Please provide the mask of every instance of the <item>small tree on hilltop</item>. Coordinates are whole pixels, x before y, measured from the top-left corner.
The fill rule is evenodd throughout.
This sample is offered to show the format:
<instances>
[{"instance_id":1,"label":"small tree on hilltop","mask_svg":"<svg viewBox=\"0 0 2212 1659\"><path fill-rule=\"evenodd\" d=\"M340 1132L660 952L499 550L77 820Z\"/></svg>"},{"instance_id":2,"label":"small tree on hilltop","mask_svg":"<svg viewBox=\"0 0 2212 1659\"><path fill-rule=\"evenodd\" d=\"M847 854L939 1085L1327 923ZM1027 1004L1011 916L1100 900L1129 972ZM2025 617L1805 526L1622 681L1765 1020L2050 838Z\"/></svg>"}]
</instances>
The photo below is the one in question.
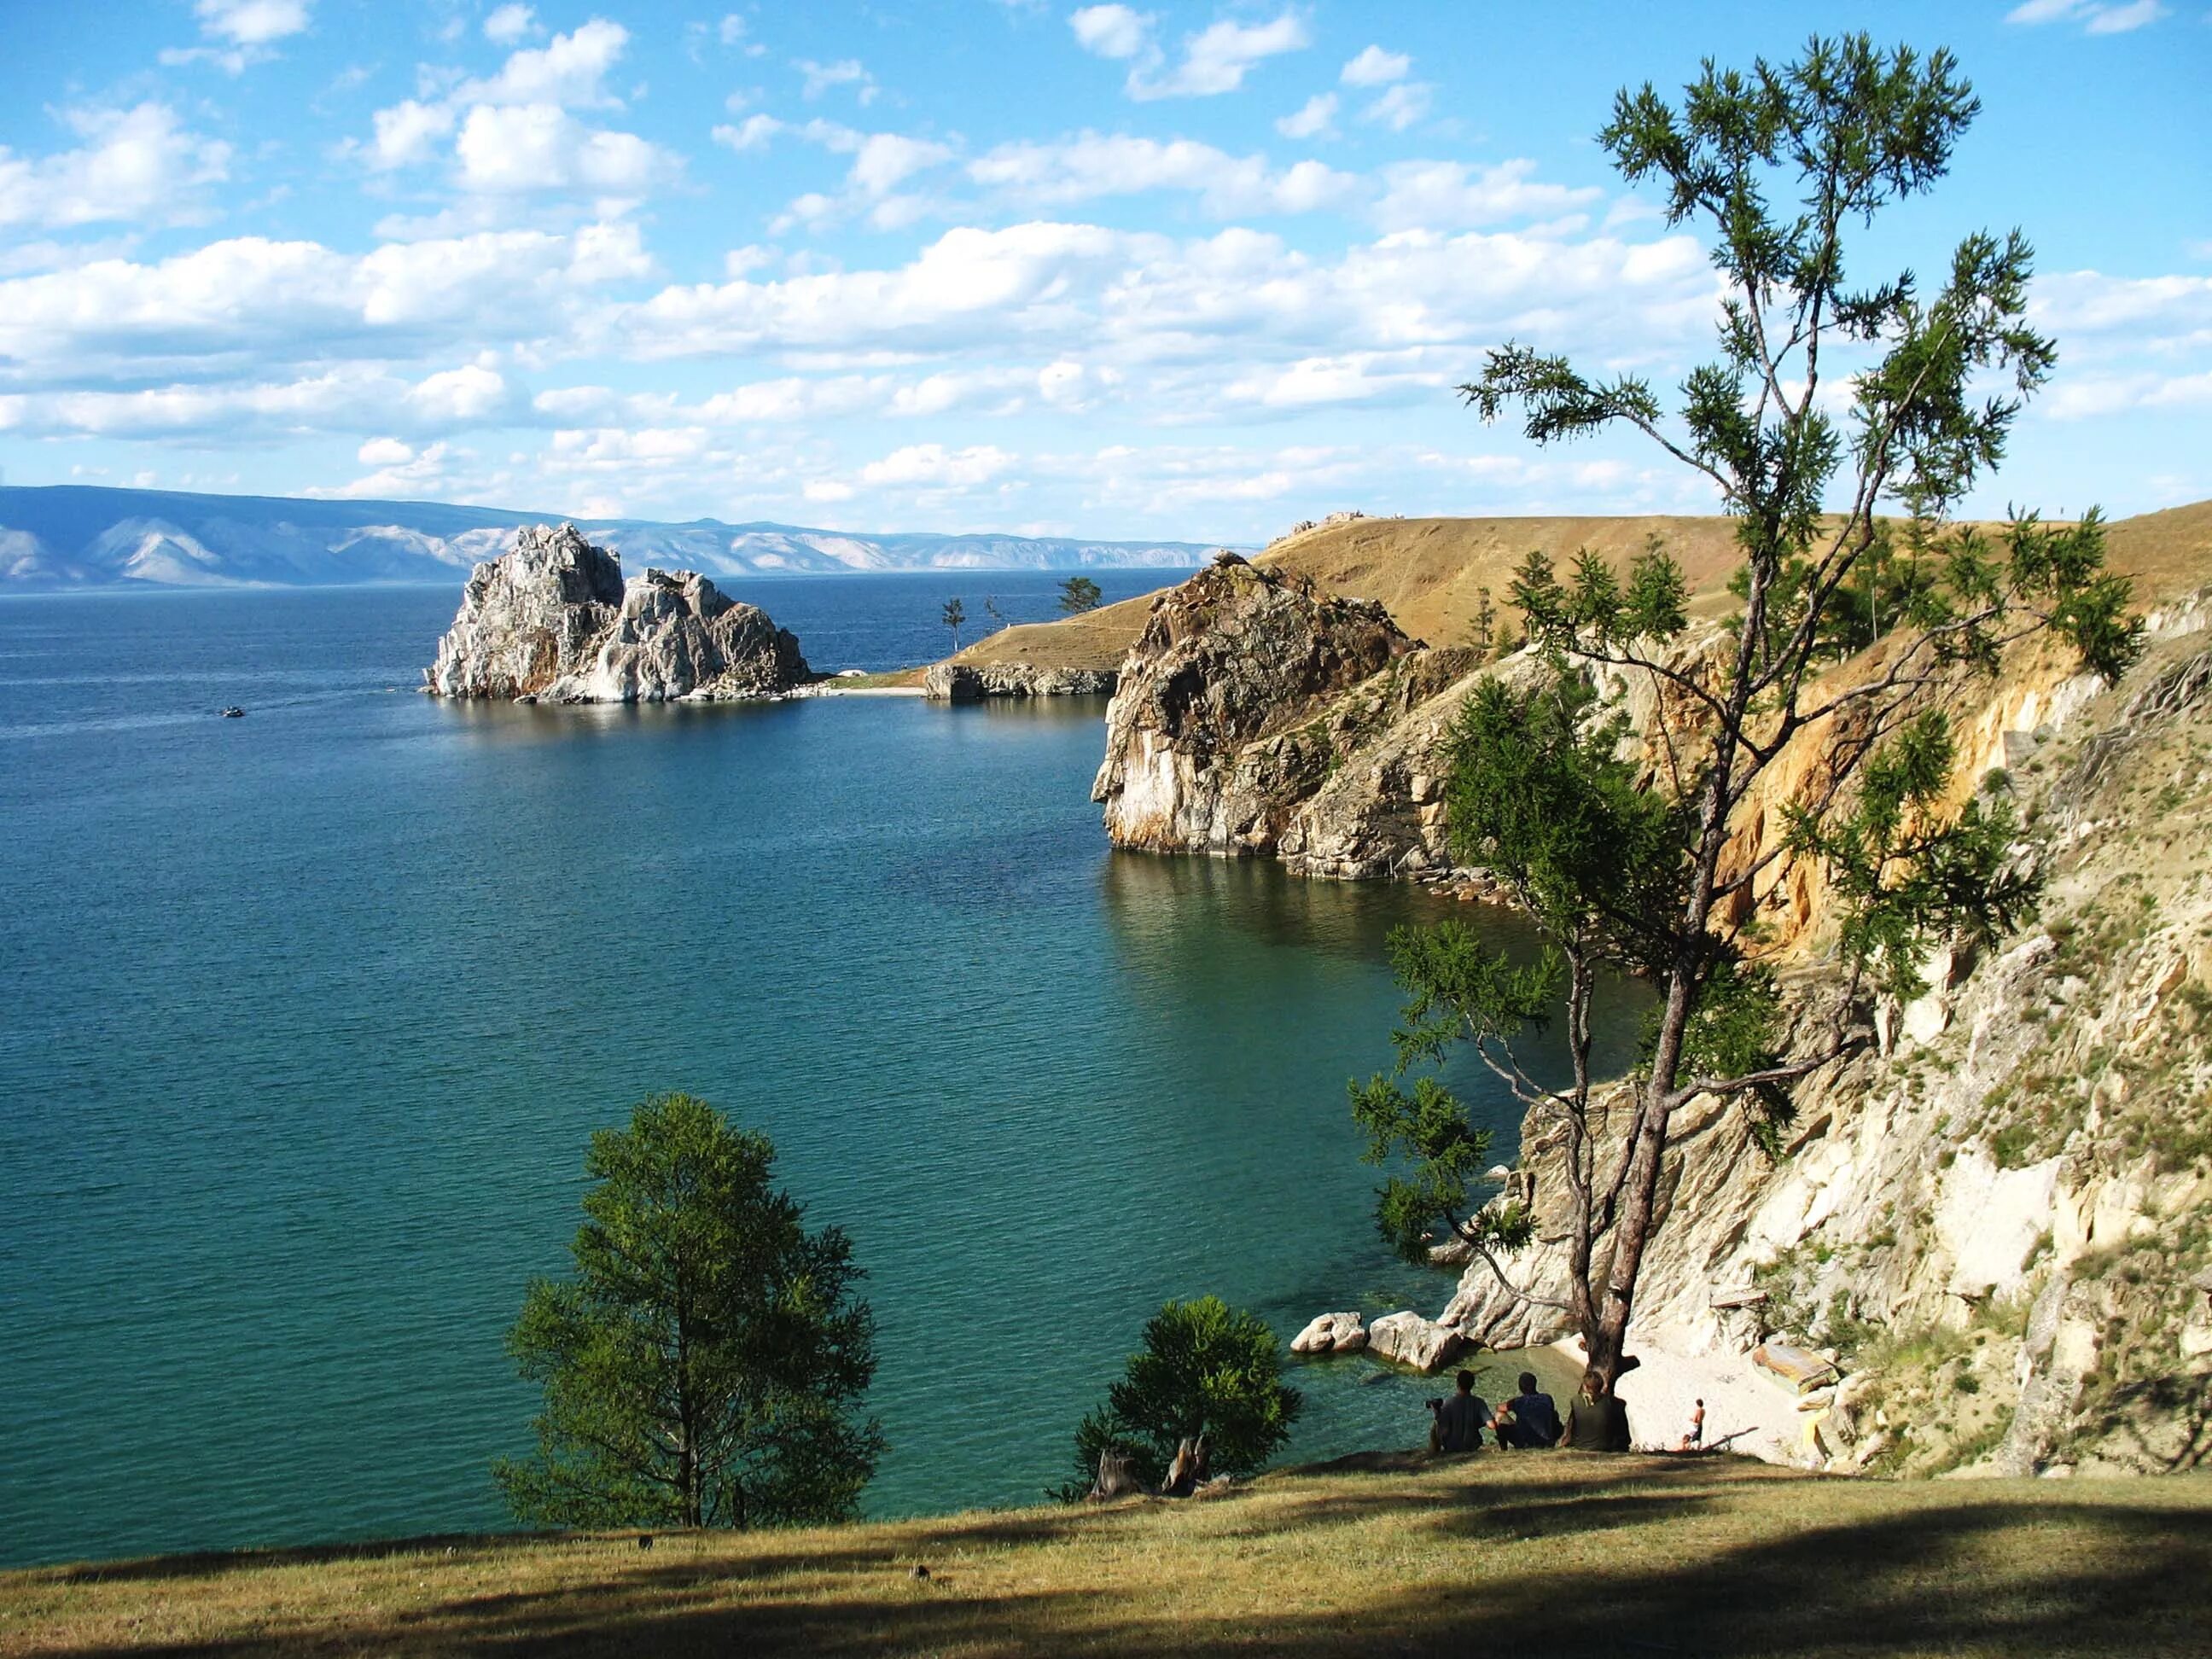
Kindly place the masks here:
<instances>
[{"instance_id":1,"label":"small tree on hilltop","mask_svg":"<svg viewBox=\"0 0 2212 1659\"><path fill-rule=\"evenodd\" d=\"M954 652L959 650L959 633L967 618L962 600L956 598L945 602L942 612L942 622L951 631Z\"/></svg>"},{"instance_id":2,"label":"small tree on hilltop","mask_svg":"<svg viewBox=\"0 0 2212 1659\"><path fill-rule=\"evenodd\" d=\"M1675 1115L1698 1096L1737 1103L1770 1146L1790 1114L1790 1085L1866 1043L1866 999L1911 997L1933 941L2002 933L2032 906L2036 885L2012 859L2018 829L2001 793L1948 804L1957 752L1945 705L2014 641L2044 629L2073 647L2087 669L2115 678L2141 649L2125 581L2105 570L2098 516L2059 527L2020 514L1998 538L1948 522L1949 511L2000 459L2012 420L2053 364L2054 347L2024 321L2031 252L2022 236L1967 235L1929 294L1909 273L1860 288L1845 285L1844 228L1934 185L1978 106L1948 52L1880 52L1865 38L1812 41L1796 64L1703 72L1678 110L1646 88L1620 94L1601 140L1627 180L1661 188L1669 222L1707 225L1725 285L1718 359L1689 374L1672 422L1642 379L1589 380L1564 360L1509 343L1462 392L1486 421L1517 406L1536 444L1629 427L1710 482L1738 525L1740 611L1710 657L1669 647L1686 629L1683 574L1659 546L1620 573L1585 552L1564 578L1540 554L1523 561L1511 592L1551 676L1533 691L1485 684L1463 709L1452 739L1447 819L1456 856L1498 872L1546 937L1544 957L1518 968L1457 923L1393 940L1408 1002L1396 1074L1352 1090L1374 1160L1411 1158L1378 1200L1382 1231L1413 1257L1438 1222L1469 1241L1510 1294L1556 1309L1583 1336L1595 1378L1609 1389L1621 1373L1642 1266L1662 1215L1662 1168ZM1557 1144L1572 1219L1563 1301L1511 1283L1504 1258L1531 1240L1530 1215L1517 1205L1469 1206L1480 1142L1462 1107L1431 1077L1405 1093L1398 1077L1465 1039ZM1845 982L1833 1027L1785 1047L1781 994L1757 945L1789 857L1819 860L1834 898ZM1656 993L1639 1068L1620 1095L1593 1086L1591 999L1607 970L1639 977ZM1656 693L1654 787L1617 755L1621 726L1595 703L1589 672L1595 665L1646 677ZM1821 751L1781 811L1787 833L1732 847L1739 812L1794 744ZM1516 1041L1563 1016L1570 1075L1554 1083L1531 1075ZM1844 419L1829 415L1838 355L1854 369Z\"/></svg>"},{"instance_id":3,"label":"small tree on hilltop","mask_svg":"<svg viewBox=\"0 0 2212 1659\"><path fill-rule=\"evenodd\" d=\"M1142 1350L1129 1358L1124 1378L1110 1385L1105 1403L1084 1417L1076 1435L1077 1478L1062 1493L1073 1498L1090 1487L1103 1455L1117 1452L1128 1460L1130 1474L1147 1486L1159 1486L1182 1442L1204 1440L1209 1468L1215 1473L1239 1475L1255 1472L1285 1443L1304 1404L1301 1393L1282 1382L1279 1340L1264 1320L1209 1296L1186 1302L1170 1301L1145 1327Z\"/></svg>"},{"instance_id":4,"label":"small tree on hilltop","mask_svg":"<svg viewBox=\"0 0 2212 1659\"><path fill-rule=\"evenodd\" d=\"M709 1105L686 1094L664 1094L641 1103L628 1129L596 1132L586 1159L586 1221L574 1239L574 1278L532 1282L507 1344L525 1376L544 1389L534 1460L499 1462L494 1473L520 1519L558 1526L744 1527L833 1521L849 1517L884 1447L876 1421L860 1415L860 1400L874 1370L872 1312L854 1293L860 1274L841 1230L805 1231L800 1206L768 1184L775 1151L765 1135L734 1129Z\"/></svg>"},{"instance_id":5,"label":"small tree on hilltop","mask_svg":"<svg viewBox=\"0 0 2212 1659\"><path fill-rule=\"evenodd\" d=\"M1080 575L1069 577L1060 586L1059 608L1067 615L1079 615L1097 608L1103 599L1102 590L1095 581Z\"/></svg>"}]
</instances>

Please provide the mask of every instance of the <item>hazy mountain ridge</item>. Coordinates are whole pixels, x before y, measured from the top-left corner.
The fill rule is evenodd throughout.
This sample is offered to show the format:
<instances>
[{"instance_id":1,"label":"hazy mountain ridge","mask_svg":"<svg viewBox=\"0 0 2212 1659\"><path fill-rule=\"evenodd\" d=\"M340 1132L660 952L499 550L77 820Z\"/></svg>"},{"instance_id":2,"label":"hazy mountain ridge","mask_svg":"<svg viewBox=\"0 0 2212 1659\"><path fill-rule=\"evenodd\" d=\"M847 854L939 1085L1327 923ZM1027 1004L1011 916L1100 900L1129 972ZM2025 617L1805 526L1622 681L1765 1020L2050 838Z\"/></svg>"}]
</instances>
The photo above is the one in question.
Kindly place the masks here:
<instances>
[{"instance_id":1,"label":"hazy mountain ridge","mask_svg":"<svg viewBox=\"0 0 2212 1659\"><path fill-rule=\"evenodd\" d=\"M0 487L0 592L133 586L298 586L453 580L510 546L514 530L525 524L562 521L565 515L435 503L220 495L87 486ZM1026 537L994 532L862 534L769 523L588 519L574 520L593 542L617 551L632 569L654 564L720 576L939 569L1061 569L1192 567L1214 550L1201 544Z\"/></svg>"}]
</instances>

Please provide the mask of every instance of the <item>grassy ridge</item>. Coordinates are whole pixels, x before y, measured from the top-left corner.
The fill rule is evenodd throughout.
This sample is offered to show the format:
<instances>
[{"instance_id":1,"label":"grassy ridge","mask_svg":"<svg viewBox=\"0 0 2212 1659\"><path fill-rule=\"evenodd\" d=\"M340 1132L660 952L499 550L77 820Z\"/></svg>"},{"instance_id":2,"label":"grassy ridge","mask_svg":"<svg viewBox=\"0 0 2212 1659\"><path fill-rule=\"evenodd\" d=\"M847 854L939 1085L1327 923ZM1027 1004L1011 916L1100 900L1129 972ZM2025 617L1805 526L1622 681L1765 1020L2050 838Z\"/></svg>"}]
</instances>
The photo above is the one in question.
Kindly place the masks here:
<instances>
[{"instance_id":1,"label":"grassy ridge","mask_svg":"<svg viewBox=\"0 0 2212 1659\"><path fill-rule=\"evenodd\" d=\"M785 1534L662 1537L646 1553L633 1536L487 1540L174 1559L0 1575L0 1652L277 1655L473 1650L740 1655L1182 1653L1791 1656L1791 1659L1881 1654L2203 1654L2212 1631L2212 1481L1884 1483L1801 1477L1747 1461L1489 1455L1433 1466L1402 1458L1273 1477L1214 1501L991 1513Z\"/></svg>"}]
</instances>

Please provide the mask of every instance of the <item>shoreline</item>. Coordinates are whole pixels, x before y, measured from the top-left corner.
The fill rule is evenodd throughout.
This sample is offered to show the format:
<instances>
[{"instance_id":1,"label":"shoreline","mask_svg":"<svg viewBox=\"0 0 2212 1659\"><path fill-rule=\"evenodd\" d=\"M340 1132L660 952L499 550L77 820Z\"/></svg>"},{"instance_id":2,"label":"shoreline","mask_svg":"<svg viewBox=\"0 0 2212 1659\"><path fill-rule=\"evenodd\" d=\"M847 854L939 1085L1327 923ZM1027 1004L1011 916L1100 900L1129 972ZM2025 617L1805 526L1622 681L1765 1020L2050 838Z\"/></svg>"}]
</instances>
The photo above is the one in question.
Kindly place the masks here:
<instances>
[{"instance_id":1,"label":"shoreline","mask_svg":"<svg viewBox=\"0 0 2212 1659\"><path fill-rule=\"evenodd\" d=\"M1619 1395L1628 1411L1633 1442L1639 1451L1672 1451L1686 1431L1694 1402L1702 1397L1705 1406L1704 1444L1709 1448L1731 1436L1727 1449L1777 1466L1802 1469L1810 1466L1803 1444L1807 1427L1819 1414L1800 1412L1798 1397L1778 1382L1769 1380L1753 1363L1749 1353L1691 1352L1670 1343L1663 1329L1635 1336L1631 1349L1640 1363L1618 1382ZM1586 1362L1581 1338L1566 1336L1546 1346L1579 1368Z\"/></svg>"}]
</instances>

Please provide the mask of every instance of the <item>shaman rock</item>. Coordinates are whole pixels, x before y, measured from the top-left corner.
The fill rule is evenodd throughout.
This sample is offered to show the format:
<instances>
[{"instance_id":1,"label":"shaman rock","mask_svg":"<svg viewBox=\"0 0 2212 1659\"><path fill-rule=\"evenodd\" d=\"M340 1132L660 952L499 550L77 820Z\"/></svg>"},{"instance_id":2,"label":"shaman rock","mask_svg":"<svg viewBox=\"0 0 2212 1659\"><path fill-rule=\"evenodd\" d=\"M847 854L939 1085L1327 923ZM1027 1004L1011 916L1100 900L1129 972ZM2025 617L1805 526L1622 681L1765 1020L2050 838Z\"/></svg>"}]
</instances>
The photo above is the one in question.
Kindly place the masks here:
<instances>
[{"instance_id":1,"label":"shaman rock","mask_svg":"<svg viewBox=\"0 0 2212 1659\"><path fill-rule=\"evenodd\" d=\"M732 600L702 574L649 569L623 583L617 556L588 543L573 526L524 527L512 551L474 568L455 619L425 677L428 689L434 696L469 698L532 698L556 702L621 702L759 699L781 696L812 678L795 638L756 607Z\"/></svg>"}]
</instances>

